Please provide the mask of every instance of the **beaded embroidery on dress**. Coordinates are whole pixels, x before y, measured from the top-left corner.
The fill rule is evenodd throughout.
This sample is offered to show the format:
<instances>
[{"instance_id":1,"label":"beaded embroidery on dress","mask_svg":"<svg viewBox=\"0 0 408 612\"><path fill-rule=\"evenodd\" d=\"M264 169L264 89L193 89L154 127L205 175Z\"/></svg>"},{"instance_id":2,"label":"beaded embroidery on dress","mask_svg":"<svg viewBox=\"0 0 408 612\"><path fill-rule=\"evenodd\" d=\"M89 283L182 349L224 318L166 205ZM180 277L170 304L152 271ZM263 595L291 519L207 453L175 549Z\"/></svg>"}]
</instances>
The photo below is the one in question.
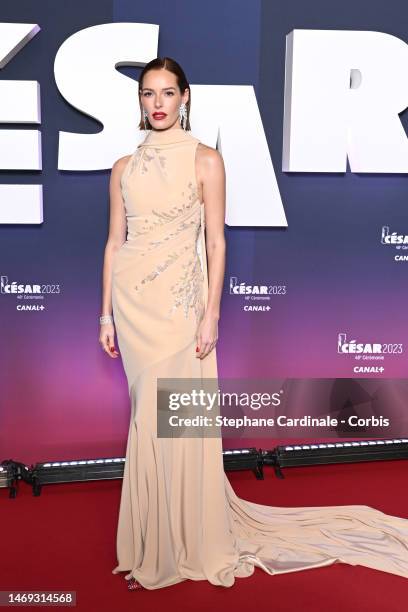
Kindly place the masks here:
<instances>
[{"instance_id":1,"label":"beaded embroidery on dress","mask_svg":"<svg viewBox=\"0 0 408 612\"><path fill-rule=\"evenodd\" d=\"M114 256L112 272L112 305L118 344L129 387L131 411L117 533L117 564L112 573L127 572L125 579L134 578L147 589L156 589L187 580L206 580L215 585L231 587L237 577L251 576L256 565L271 575L319 567L339 562L368 567L408 577L408 520L388 515L368 506L280 507L261 505L238 498L223 470L221 438L157 438L156 378L217 378L216 347L202 361L195 356L195 334L206 307L208 296L208 275L206 254L204 205L199 201L195 170L195 155L199 140L181 128L149 132L130 158L122 175L121 185L127 221L127 240Z\"/></svg>"}]
</instances>

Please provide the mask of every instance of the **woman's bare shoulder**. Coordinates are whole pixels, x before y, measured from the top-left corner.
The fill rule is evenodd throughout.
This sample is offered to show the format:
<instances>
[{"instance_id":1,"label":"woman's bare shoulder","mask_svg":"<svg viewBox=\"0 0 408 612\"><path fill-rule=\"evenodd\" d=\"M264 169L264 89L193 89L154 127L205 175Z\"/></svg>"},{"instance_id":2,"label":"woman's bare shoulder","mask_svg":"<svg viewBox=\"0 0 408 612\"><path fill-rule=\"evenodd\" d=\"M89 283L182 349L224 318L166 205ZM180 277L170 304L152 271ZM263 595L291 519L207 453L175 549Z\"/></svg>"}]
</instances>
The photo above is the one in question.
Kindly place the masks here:
<instances>
[{"instance_id":1,"label":"woman's bare shoulder","mask_svg":"<svg viewBox=\"0 0 408 612\"><path fill-rule=\"evenodd\" d=\"M201 142L197 145L197 150L196 159L198 164L204 168L213 168L223 164L223 159L221 155L218 150L205 144Z\"/></svg>"},{"instance_id":2,"label":"woman's bare shoulder","mask_svg":"<svg viewBox=\"0 0 408 612\"><path fill-rule=\"evenodd\" d=\"M127 164L132 156L132 154L131 154L124 156L115 161L112 166L112 172L122 172L125 168Z\"/></svg>"}]
</instances>

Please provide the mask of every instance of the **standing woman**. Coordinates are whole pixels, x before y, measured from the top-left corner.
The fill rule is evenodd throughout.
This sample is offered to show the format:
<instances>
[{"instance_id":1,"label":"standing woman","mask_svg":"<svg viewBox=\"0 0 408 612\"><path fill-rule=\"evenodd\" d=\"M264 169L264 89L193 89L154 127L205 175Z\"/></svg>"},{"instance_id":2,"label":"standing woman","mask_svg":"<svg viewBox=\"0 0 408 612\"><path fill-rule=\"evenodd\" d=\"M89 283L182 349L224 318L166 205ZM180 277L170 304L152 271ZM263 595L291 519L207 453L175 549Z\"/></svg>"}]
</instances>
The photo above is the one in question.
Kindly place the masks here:
<instances>
[{"instance_id":1,"label":"standing woman","mask_svg":"<svg viewBox=\"0 0 408 612\"><path fill-rule=\"evenodd\" d=\"M157 438L157 378L217 378L216 346L225 264L225 172L221 154L202 143L189 132L190 88L181 66L170 58L156 58L145 66L139 80L140 127L147 130L147 136L131 155L121 158L113 165L110 183L110 225L104 260L100 344L111 358L119 357L114 345L115 330L129 389L131 412L117 533L117 564L112 573L127 572L128 588L158 589L186 580L207 580L214 585L233 586L236 577L250 576L256 565L272 575L341 562L359 564L408 577L408 520L392 517L367 506L284 508L256 504L237 497L223 470L222 443L220 438Z\"/></svg>"}]
</instances>

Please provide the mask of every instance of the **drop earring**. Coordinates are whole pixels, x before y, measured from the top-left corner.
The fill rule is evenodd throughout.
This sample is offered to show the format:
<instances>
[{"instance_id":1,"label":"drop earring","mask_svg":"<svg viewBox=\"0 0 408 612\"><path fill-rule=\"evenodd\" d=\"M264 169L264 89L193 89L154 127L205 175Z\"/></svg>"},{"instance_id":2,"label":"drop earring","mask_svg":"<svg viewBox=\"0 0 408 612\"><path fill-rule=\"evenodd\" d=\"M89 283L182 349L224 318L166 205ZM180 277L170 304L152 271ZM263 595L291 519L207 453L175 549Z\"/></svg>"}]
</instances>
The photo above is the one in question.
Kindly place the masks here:
<instances>
[{"instance_id":1,"label":"drop earring","mask_svg":"<svg viewBox=\"0 0 408 612\"><path fill-rule=\"evenodd\" d=\"M180 122L184 130L186 130L187 118L187 108L185 103L180 104L179 113Z\"/></svg>"},{"instance_id":2,"label":"drop earring","mask_svg":"<svg viewBox=\"0 0 408 612\"><path fill-rule=\"evenodd\" d=\"M144 129L146 132L147 128L146 125L147 113L145 109L143 107L143 119Z\"/></svg>"}]
</instances>

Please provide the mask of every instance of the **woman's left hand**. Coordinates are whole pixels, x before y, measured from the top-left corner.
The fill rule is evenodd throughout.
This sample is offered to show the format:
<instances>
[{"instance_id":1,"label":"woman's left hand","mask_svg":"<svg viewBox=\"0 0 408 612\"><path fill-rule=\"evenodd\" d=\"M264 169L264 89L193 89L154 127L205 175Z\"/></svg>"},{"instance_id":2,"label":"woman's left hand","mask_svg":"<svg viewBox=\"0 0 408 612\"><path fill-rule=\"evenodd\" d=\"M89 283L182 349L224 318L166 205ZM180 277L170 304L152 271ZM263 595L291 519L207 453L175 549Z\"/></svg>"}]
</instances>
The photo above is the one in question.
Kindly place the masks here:
<instances>
[{"instance_id":1,"label":"woman's left hand","mask_svg":"<svg viewBox=\"0 0 408 612\"><path fill-rule=\"evenodd\" d=\"M218 318L212 316L207 313L206 312L203 318L199 325L196 336L198 351L196 349L196 357L203 359L214 347L218 338Z\"/></svg>"}]
</instances>

